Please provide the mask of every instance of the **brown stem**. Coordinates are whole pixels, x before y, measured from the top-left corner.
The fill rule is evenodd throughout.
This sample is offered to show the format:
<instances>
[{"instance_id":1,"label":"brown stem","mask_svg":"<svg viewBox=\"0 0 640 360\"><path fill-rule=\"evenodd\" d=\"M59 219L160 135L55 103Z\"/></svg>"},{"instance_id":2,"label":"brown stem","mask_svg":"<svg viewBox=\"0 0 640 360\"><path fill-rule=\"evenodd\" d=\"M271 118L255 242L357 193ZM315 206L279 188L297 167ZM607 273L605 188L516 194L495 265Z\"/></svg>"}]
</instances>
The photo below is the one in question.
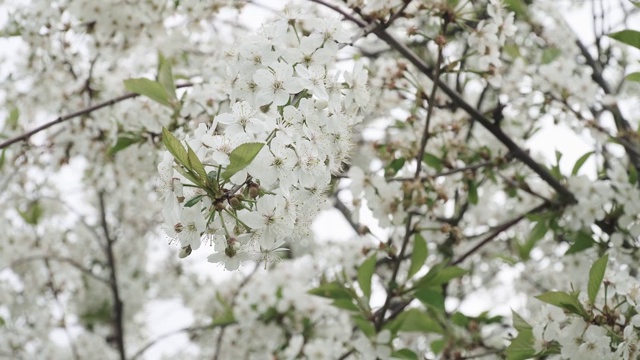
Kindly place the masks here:
<instances>
[{"instance_id":1,"label":"brown stem","mask_svg":"<svg viewBox=\"0 0 640 360\"><path fill-rule=\"evenodd\" d=\"M77 117L86 115L99 109L110 106L128 99L135 98L140 95L132 92L127 94L123 95L80 110L67 115L61 116L56 119L20 135L12 138L4 142L0 143L0 150L18 142L29 139L33 135L51 127ZM177 85L176 88L181 88L194 86L192 83L183 84Z\"/></svg>"},{"instance_id":2,"label":"brown stem","mask_svg":"<svg viewBox=\"0 0 640 360\"><path fill-rule=\"evenodd\" d=\"M101 225L106 241L105 251L107 256L107 260L110 270L110 280L109 282L113 299L113 320L113 336L118 350L119 356L121 360L126 360L126 356L124 338L123 314L124 310L123 303L119 293L115 258L113 248L116 239L111 237L108 227L106 216L106 209L104 199L104 192L100 191L98 195L100 210L100 215Z\"/></svg>"}]
</instances>

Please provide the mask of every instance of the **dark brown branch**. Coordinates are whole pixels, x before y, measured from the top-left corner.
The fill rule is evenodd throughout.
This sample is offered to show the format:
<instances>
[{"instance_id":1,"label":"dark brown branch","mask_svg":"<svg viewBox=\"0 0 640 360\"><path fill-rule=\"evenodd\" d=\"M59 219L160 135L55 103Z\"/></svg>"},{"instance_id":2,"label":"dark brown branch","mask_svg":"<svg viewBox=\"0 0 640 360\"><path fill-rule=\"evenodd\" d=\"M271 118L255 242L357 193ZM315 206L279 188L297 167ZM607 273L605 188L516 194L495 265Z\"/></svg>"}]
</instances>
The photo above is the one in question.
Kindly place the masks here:
<instances>
[{"instance_id":1,"label":"dark brown branch","mask_svg":"<svg viewBox=\"0 0 640 360\"><path fill-rule=\"evenodd\" d=\"M110 234L106 217L106 209L104 199L104 192L100 191L98 195L100 211L100 216L101 226L106 240L105 251L110 271L110 277L109 282L113 299L113 307L112 311L113 321L114 340L121 360L126 360L126 356L124 338L124 313L123 304L119 292L116 268L116 262L113 249L113 246L116 240Z\"/></svg>"},{"instance_id":2,"label":"dark brown branch","mask_svg":"<svg viewBox=\"0 0 640 360\"><path fill-rule=\"evenodd\" d=\"M0 143L0 150L18 142L29 139L33 135L51 127L77 117L87 115L94 111L110 106L128 99L136 98L140 94L132 93L126 94L86 108L67 115L61 116L56 119L20 135L12 138L4 142ZM183 84L177 85L176 88L181 88L194 86L192 83Z\"/></svg>"},{"instance_id":3,"label":"dark brown branch","mask_svg":"<svg viewBox=\"0 0 640 360\"><path fill-rule=\"evenodd\" d=\"M499 225L494 229L492 233L458 258L450 263L450 265L456 265L461 263L467 258L475 253L494 239L500 234L518 223L522 220L527 216L531 214L539 212L548 207L552 203L545 202L527 212L505 222Z\"/></svg>"},{"instance_id":4,"label":"dark brown branch","mask_svg":"<svg viewBox=\"0 0 640 360\"><path fill-rule=\"evenodd\" d=\"M461 95L444 83L439 85L443 92L456 104L467 112L473 120L477 121L491 133L504 145L509 149L513 156L521 161L537 174L557 192L560 198L561 202L572 204L578 203L573 194L560 183L549 171L534 160L494 123L485 116L477 109L464 100ZM372 30L378 37L401 54L415 66L422 73L435 82L435 76L432 68L430 67L408 47L396 39L380 26L376 26ZM362 28L368 29L372 24L362 20L358 19L348 12L341 8L328 3L323 0L310 0L327 7L339 13Z\"/></svg>"}]
</instances>

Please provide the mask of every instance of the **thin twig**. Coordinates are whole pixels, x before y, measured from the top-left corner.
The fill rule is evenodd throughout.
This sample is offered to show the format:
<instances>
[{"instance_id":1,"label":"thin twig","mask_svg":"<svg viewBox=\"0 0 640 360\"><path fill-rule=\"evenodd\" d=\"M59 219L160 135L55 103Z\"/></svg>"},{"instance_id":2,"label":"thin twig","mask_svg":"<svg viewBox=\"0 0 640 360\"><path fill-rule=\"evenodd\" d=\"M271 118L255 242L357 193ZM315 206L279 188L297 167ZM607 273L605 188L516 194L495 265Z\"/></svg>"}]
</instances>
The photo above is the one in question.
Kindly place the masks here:
<instances>
[{"instance_id":1,"label":"thin twig","mask_svg":"<svg viewBox=\"0 0 640 360\"><path fill-rule=\"evenodd\" d=\"M430 124L434 111L436 94L440 83L439 79L440 73L440 65L443 59L443 47L439 45L438 52L437 65L435 69L436 74L432 76L433 84L429 98L429 104L425 121L425 124L421 139L419 151L416 157L416 169L414 175L414 180L419 179L422 168L422 159L426 150L427 143L431 135L430 130ZM387 296L383 305L379 312L375 326L377 331L381 329L385 322L385 316L387 311L395 294L396 280L401 263L413 233L412 225L413 213L409 213L406 220L404 237L400 251L397 256L389 283L389 287L387 291ZM443 25L443 32L447 26Z\"/></svg>"},{"instance_id":2,"label":"thin twig","mask_svg":"<svg viewBox=\"0 0 640 360\"><path fill-rule=\"evenodd\" d=\"M136 98L141 95L134 93L129 93L103 102L83 109L64 116L61 116L56 119L20 135L12 138L0 144L0 150L18 142L29 139L33 135L51 127L77 117L87 115L96 110L113 105L128 99ZM194 86L192 83L186 83L175 86L177 88L181 88Z\"/></svg>"},{"instance_id":3,"label":"thin twig","mask_svg":"<svg viewBox=\"0 0 640 360\"><path fill-rule=\"evenodd\" d=\"M507 221L496 227L492 233L458 258L450 263L450 265L456 265L461 263L467 258L475 253L483 247L490 242L500 234L518 223L526 217L531 214L539 212L551 205L551 203L547 202L543 202L543 203L530 210L527 212Z\"/></svg>"},{"instance_id":4,"label":"thin twig","mask_svg":"<svg viewBox=\"0 0 640 360\"><path fill-rule=\"evenodd\" d=\"M110 284L113 300L113 317L114 337L118 350L119 355L121 360L126 360L126 356L124 339L123 312L123 303L119 293L115 258L113 248L116 239L111 237L108 227L106 216L106 209L104 199L104 192L100 191L98 195L100 211L100 217L102 229L106 240L106 245L105 250L109 267L110 267Z\"/></svg>"},{"instance_id":5,"label":"thin twig","mask_svg":"<svg viewBox=\"0 0 640 360\"><path fill-rule=\"evenodd\" d=\"M16 267L27 263L33 261L43 260L44 261L54 261L68 264L82 272L84 274L98 281L108 285L110 281L95 274L88 269L77 262L74 259L60 256L47 254L48 255L34 255L18 259L12 262L7 266L3 268L0 268L1 273L4 269Z\"/></svg>"}]
</instances>

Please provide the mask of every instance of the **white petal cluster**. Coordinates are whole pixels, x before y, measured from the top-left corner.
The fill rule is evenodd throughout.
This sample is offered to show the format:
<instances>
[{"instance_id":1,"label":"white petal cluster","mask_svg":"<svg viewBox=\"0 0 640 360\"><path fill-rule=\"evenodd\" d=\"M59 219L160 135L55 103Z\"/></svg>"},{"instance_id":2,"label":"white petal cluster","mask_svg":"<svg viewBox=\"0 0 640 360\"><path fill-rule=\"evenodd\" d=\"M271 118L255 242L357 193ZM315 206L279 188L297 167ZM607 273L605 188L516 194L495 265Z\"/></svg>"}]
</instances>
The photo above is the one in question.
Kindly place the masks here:
<instances>
[{"instance_id":1,"label":"white petal cluster","mask_svg":"<svg viewBox=\"0 0 640 360\"><path fill-rule=\"evenodd\" d=\"M340 170L351 147L351 133L353 126L362 120L362 109L370 102L367 86L368 73L361 63L356 63L352 73L335 71L327 66L339 50L337 39L348 39L338 22L328 19L307 19L308 28L302 29L283 21L265 26L255 35L228 53L230 57L225 64L230 86L223 91L228 100L228 111L218 113L209 125L200 124L193 134L185 136L186 143L197 155L210 177L212 190L200 188L172 166L170 154L158 167L165 204L165 228L168 235L177 240L187 252L197 249L202 241L216 242L215 252L208 261L222 263L230 270L238 268L238 261L254 257L265 259L285 243L308 235L308 228L313 217L325 202L323 193L329 184L332 174ZM234 149L248 143L263 144L256 156L228 179L220 175L234 165Z\"/></svg>"}]
</instances>

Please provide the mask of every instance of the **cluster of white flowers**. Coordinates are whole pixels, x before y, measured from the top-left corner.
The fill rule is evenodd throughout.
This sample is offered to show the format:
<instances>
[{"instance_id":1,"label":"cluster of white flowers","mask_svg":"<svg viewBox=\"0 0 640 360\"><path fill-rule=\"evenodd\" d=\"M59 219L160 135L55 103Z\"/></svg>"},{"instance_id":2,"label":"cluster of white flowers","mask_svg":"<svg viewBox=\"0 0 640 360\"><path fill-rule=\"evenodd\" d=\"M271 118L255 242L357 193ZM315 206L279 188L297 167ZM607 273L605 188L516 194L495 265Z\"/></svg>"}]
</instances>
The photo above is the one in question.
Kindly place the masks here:
<instances>
[{"instance_id":1,"label":"cluster of white flowers","mask_svg":"<svg viewBox=\"0 0 640 360\"><path fill-rule=\"evenodd\" d=\"M504 4L499 0L492 0L487 6L487 12L490 18L480 20L474 32L471 33L467 40L470 47L476 51L478 56L477 61L478 70L489 72L488 81L495 87L499 87L502 81L500 74L496 69L502 67L501 54L501 49L508 38L514 35L517 29L514 23L514 12L504 12Z\"/></svg>"},{"instance_id":2,"label":"cluster of white flowers","mask_svg":"<svg viewBox=\"0 0 640 360\"><path fill-rule=\"evenodd\" d=\"M637 358L640 354L640 341L638 328L640 328L640 283L625 271L612 272L605 279L604 284L606 291L601 290L594 306L590 305L586 295L581 293L580 300L584 308L593 313L588 321L582 316L566 311L559 307L546 305L537 313L533 321L534 350L538 353L559 353L558 357L564 359L617 359L632 360Z\"/></svg>"},{"instance_id":3,"label":"cluster of white flowers","mask_svg":"<svg viewBox=\"0 0 640 360\"><path fill-rule=\"evenodd\" d=\"M158 167L165 201L164 214L167 235L180 241L183 257L199 247L202 241L212 244L215 252L209 258L210 262L223 263L228 270L237 269L241 261L254 257L270 261L274 251L285 243L307 236L312 218L325 203L324 193L334 173L339 172L351 147L351 132L354 125L361 121L362 108L367 105L369 98L366 86L368 75L360 62L351 71L342 73L329 68L328 64L335 57L340 45L349 42L349 36L338 21L328 19L306 18L303 22L292 23L284 20L263 27L259 33L228 52L226 73L230 74L225 92L230 102L230 111L218 114L210 125L200 124L194 133L186 138L186 143L202 164L207 177L207 187L193 183L174 162L174 158L168 151Z\"/></svg>"}]
</instances>

